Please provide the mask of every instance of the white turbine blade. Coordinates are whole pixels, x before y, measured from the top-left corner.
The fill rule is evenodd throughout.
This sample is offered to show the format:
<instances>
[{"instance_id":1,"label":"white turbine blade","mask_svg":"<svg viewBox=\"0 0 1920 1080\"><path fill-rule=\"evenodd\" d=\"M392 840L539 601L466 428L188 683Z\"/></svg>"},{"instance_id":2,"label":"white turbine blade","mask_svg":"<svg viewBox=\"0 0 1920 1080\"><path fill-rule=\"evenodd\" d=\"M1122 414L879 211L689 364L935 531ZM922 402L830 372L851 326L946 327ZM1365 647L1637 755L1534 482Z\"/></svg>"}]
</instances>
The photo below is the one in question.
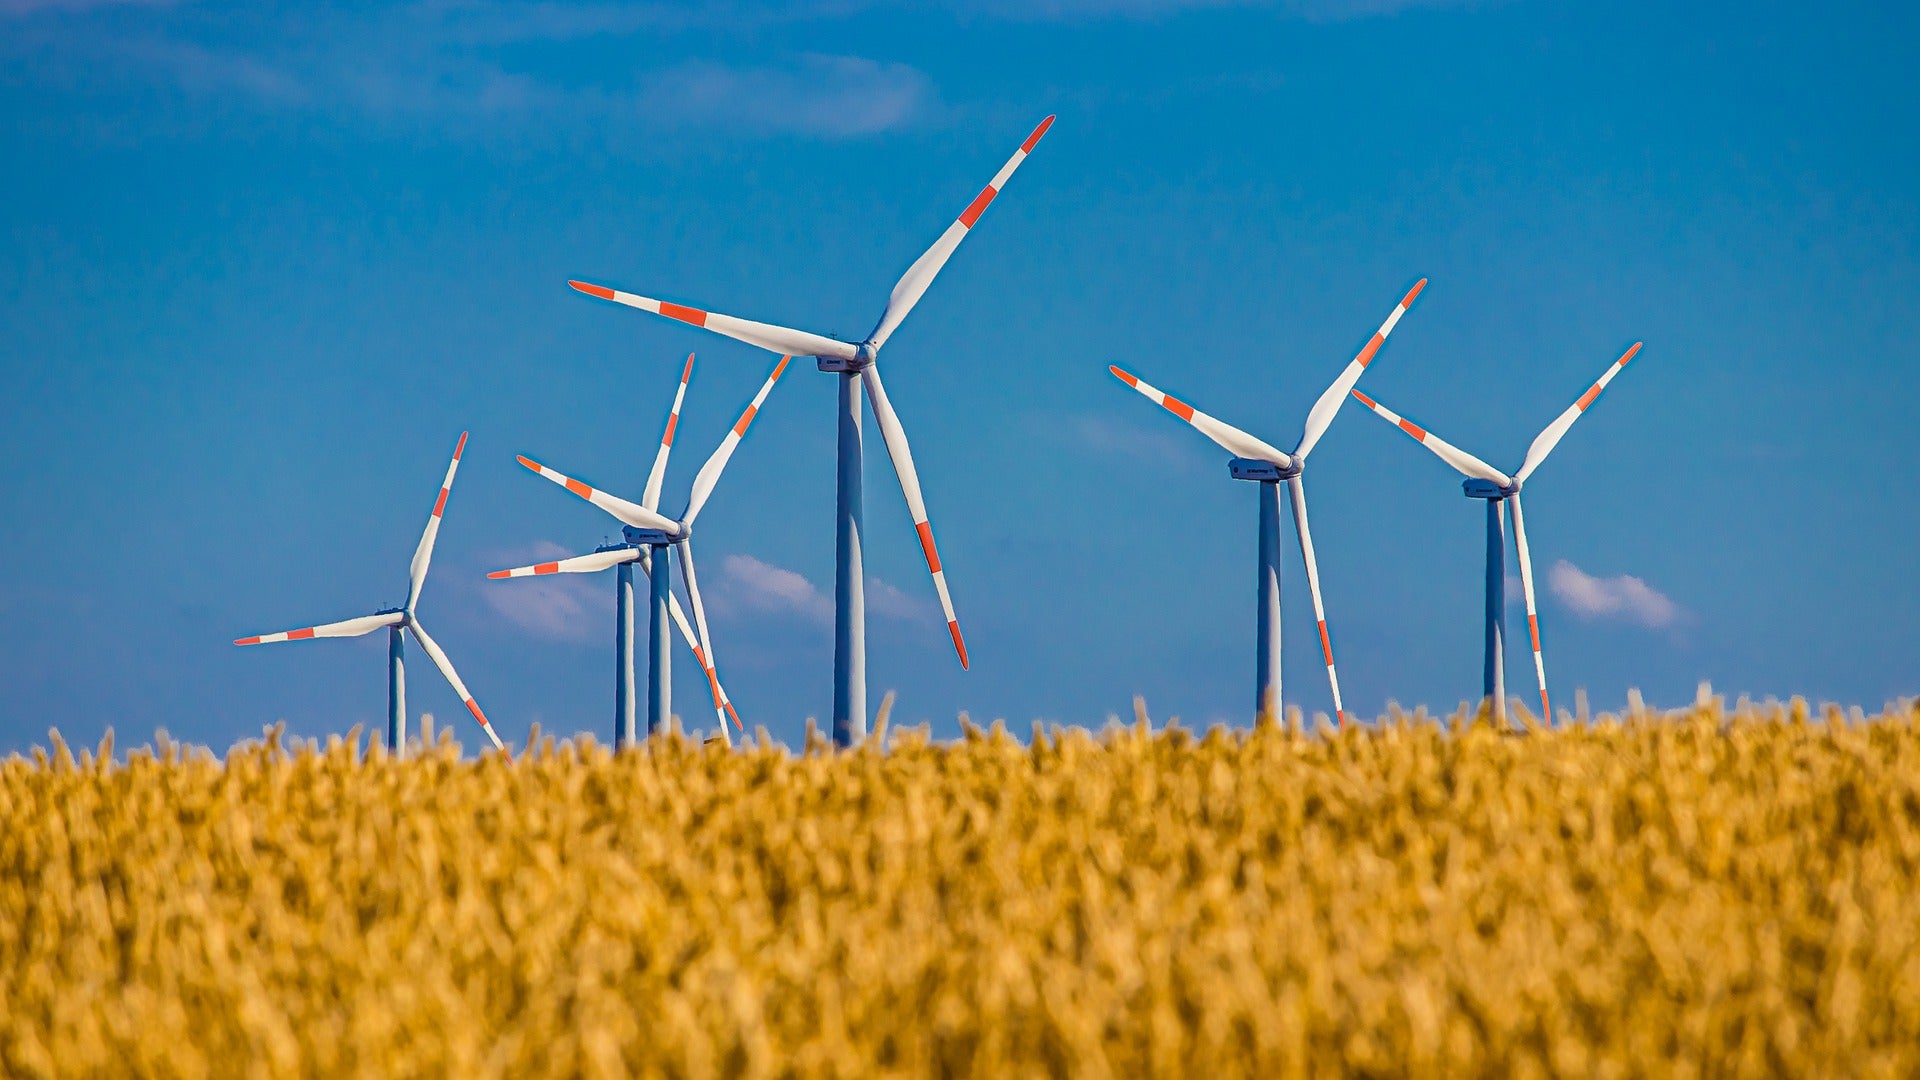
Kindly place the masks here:
<instances>
[{"instance_id":1,"label":"white turbine blade","mask_svg":"<svg viewBox=\"0 0 1920 1080\"><path fill-rule=\"evenodd\" d=\"M726 715L717 677L717 663L711 643L691 552L689 539L681 539L674 544L683 578L693 610L695 624L703 647L705 668L714 702L720 730L728 745L731 746L731 737L726 725Z\"/></svg>"},{"instance_id":2,"label":"white turbine blade","mask_svg":"<svg viewBox=\"0 0 1920 1080\"><path fill-rule=\"evenodd\" d=\"M1509 499L1514 529L1516 551L1520 569L1535 669L1543 710L1544 721L1551 724L1552 716L1545 677L1532 570L1519 493L1515 492Z\"/></svg>"},{"instance_id":3,"label":"white turbine blade","mask_svg":"<svg viewBox=\"0 0 1920 1080\"><path fill-rule=\"evenodd\" d=\"M912 264L895 285L880 319L869 338L874 350L879 350L916 304L985 210L1049 129L1056 117L1049 115L1039 124L988 184L930 248Z\"/></svg>"},{"instance_id":4,"label":"white turbine blade","mask_svg":"<svg viewBox=\"0 0 1920 1080\"><path fill-rule=\"evenodd\" d=\"M375 630L399 624L405 619L401 612L389 612L283 632L235 639L234 645L243 646L318 638L351 637L362 636Z\"/></svg>"},{"instance_id":5,"label":"white turbine blade","mask_svg":"<svg viewBox=\"0 0 1920 1080\"><path fill-rule=\"evenodd\" d=\"M750 403L696 476L691 490L688 507L682 520L690 526L711 494L734 451L750 426L767 397L789 363L791 357L783 356Z\"/></svg>"},{"instance_id":6,"label":"white turbine blade","mask_svg":"<svg viewBox=\"0 0 1920 1080\"><path fill-rule=\"evenodd\" d=\"M679 525L654 511L595 488L540 464L524 456L516 456L520 464L593 504L624 523L638 528L657 530L673 535L679 532Z\"/></svg>"},{"instance_id":7,"label":"white turbine blade","mask_svg":"<svg viewBox=\"0 0 1920 1080\"><path fill-rule=\"evenodd\" d=\"M1484 479L1505 487L1512 483L1511 479L1473 455L1461 450L1375 401L1355 388L1349 392L1370 409L1428 448L1457 471L1470 478Z\"/></svg>"},{"instance_id":8,"label":"white turbine blade","mask_svg":"<svg viewBox=\"0 0 1920 1080\"><path fill-rule=\"evenodd\" d=\"M1307 513L1302 478L1297 474L1288 481L1293 512L1329 680L1332 699L1339 725L1344 726L1345 716L1333 658Z\"/></svg>"},{"instance_id":9,"label":"white turbine blade","mask_svg":"<svg viewBox=\"0 0 1920 1080\"><path fill-rule=\"evenodd\" d=\"M410 565L410 581L405 610L410 611L415 607L428 570L434 545L449 494L468 436L468 432L461 432L453 456L426 526Z\"/></svg>"},{"instance_id":10,"label":"white turbine blade","mask_svg":"<svg viewBox=\"0 0 1920 1080\"><path fill-rule=\"evenodd\" d=\"M1637 341L1616 361L1612 364L1586 392L1538 435L1529 448L1523 463L1515 477L1523 483L1545 459L1578 418L1590 407L1607 385L1639 351L1643 343Z\"/></svg>"},{"instance_id":11,"label":"white turbine blade","mask_svg":"<svg viewBox=\"0 0 1920 1080\"><path fill-rule=\"evenodd\" d=\"M641 504L645 509L657 511L661 489L694 360L694 354L690 353L687 358L656 457L646 483Z\"/></svg>"},{"instance_id":12,"label":"white turbine blade","mask_svg":"<svg viewBox=\"0 0 1920 1080\"><path fill-rule=\"evenodd\" d=\"M580 292L681 321L776 353L854 359L858 356L857 346L800 330L746 320L624 292L580 281L569 281L570 286Z\"/></svg>"},{"instance_id":13,"label":"white turbine blade","mask_svg":"<svg viewBox=\"0 0 1920 1080\"><path fill-rule=\"evenodd\" d=\"M906 435L887 397L876 364L870 364L862 370L863 381L878 424L904 494L948 627L952 641L963 670L970 667L967 651L950 596Z\"/></svg>"},{"instance_id":14,"label":"white turbine blade","mask_svg":"<svg viewBox=\"0 0 1920 1080\"><path fill-rule=\"evenodd\" d=\"M486 576L490 579L502 579L548 575L558 573L592 573L641 558L640 549L630 547L610 551L598 552L527 566L492 572Z\"/></svg>"},{"instance_id":15,"label":"white turbine blade","mask_svg":"<svg viewBox=\"0 0 1920 1080\"><path fill-rule=\"evenodd\" d=\"M1147 383L1119 367L1110 365L1109 370L1115 377L1189 424L1222 448L1239 457L1266 461L1283 468L1290 467L1292 460L1290 455L1239 429L1195 408Z\"/></svg>"},{"instance_id":16,"label":"white turbine blade","mask_svg":"<svg viewBox=\"0 0 1920 1080\"><path fill-rule=\"evenodd\" d=\"M1347 396L1394 328L1427 283L1423 277L1407 293L1360 352L1321 396L1310 410L1300 442L1294 452L1294 457L1304 459L1310 452L1330 425Z\"/></svg>"},{"instance_id":17,"label":"white turbine blade","mask_svg":"<svg viewBox=\"0 0 1920 1080\"><path fill-rule=\"evenodd\" d=\"M668 602L670 616L715 689L722 707L733 720L736 728L744 732L744 727L723 686L718 679L717 672L710 663L676 596L669 591ZM651 578L652 573L650 555L643 549L640 558L641 569Z\"/></svg>"},{"instance_id":18,"label":"white turbine blade","mask_svg":"<svg viewBox=\"0 0 1920 1080\"><path fill-rule=\"evenodd\" d=\"M416 618L408 617L407 626L428 656L463 702L467 709L484 730L496 749L506 751L506 747L438 644L430 637Z\"/></svg>"}]
</instances>

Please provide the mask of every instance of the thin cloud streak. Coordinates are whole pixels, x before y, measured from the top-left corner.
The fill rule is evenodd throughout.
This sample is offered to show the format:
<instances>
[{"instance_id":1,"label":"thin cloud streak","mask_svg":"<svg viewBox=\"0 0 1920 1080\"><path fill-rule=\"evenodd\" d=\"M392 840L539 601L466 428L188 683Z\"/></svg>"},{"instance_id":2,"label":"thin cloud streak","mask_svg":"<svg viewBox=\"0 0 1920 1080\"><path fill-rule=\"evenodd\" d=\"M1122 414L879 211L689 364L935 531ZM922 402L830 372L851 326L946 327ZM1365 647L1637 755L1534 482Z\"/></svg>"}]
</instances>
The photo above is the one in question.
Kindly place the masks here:
<instances>
[{"instance_id":1,"label":"thin cloud streak","mask_svg":"<svg viewBox=\"0 0 1920 1080\"><path fill-rule=\"evenodd\" d=\"M1682 609L1669 598L1639 578L1628 575L1600 578L1588 574L1567 560L1560 559L1549 570L1549 587L1554 596L1583 619L1626 619L1654 629L1670 627L1682 617Z\"/></svg>"},{"instance_id":2,"label":"thin cloud streak","mask_svg":"<svg viewBox=\"0 0 1920 1080\"><path fill-rule=\"evenodd\" d=\"M831 626L834 616L833 597L799 573L743 554L730 554L722 560L719 580L710 585L703 583L710 611L729 615L793 615L817 625ZM925 621L935 618L932 603L914 597L877 577L868 577L865 597L868 616L906 621Z\"/></svg>"}]
</instances>

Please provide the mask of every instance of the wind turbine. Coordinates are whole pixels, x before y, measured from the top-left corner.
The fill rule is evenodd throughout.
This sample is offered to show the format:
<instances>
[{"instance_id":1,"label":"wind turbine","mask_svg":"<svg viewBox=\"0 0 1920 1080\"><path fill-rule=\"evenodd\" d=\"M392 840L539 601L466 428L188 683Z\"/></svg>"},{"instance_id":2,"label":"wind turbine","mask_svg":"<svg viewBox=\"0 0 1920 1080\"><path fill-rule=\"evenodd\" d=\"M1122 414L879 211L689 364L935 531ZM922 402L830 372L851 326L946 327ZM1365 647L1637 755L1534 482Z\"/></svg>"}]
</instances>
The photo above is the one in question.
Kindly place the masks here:
<instances>
[{"instance_id":1,"label":"wind turbine","mask_svg":"<svg viewBox=\"0 0 1920 1080\"><path fill-rule=\"evenodd\" d=\"M1232 478L1259 482L1259 549L1256 606L1256 715L1276 716L1281 702L1280 547L1278 483L1287 482L1336 714L1344 726L1344 711L1330 644L1302 482L1307 457L1332 422L1347 395L1427 282L1423 277L1407 292L1369 341L1310 409L1300 440L1291 455L1168 394L1114 365L1108 368L1114 376L1186 422L1235 457L1228 463Z\"/></svg>"},{"instance_id":2,"label":"wind turbine","mask_svg":"<svg viewBox=\"0 0 1920 1080\"><path fill-rule=\"evenodd\" d=\"M719 686L716 660L709 634L691 548L693 526L735 450L791 358L783 355L760 389L694 479L686 509L677 521L662 515L655 509L671 436L664 440L641 504L632 503L520 455L519 464L560 485L621 521L626 542L638 548L652 548L649 565L653 601L652 610L650 671L654 678L650 703L650 731L666 721L668 713L667 639L663 618L674 606L668 584L668 547L673 548L691 604L703 668L707 674L722 737L730 746L732 741L726 725L731 708ZM616 552L605 552L579 558L587 560L607 559ZM604 562L597 566L587 563L581 568L598 569L611 564ZM670 417L669 433L677 422Z\"/></svg>"},{"instance_id":3,"label":"wind turbine","mask_svg":"<svg viewBox=\"0 0 1920 1080\"><path fill-rule=\"evenodd\" d=\"M670 571L653 574L653 546L626 542L604 546L589 554L491 573L487 577L497 579L540 576L558 573L594 573L613 566L616 570L616 650L615 747L627 745L636 738L636 671L633 652L633 565L637 563L650 579L651 609L647 732L652 735L668 723L670 712L670 636L662 631L669 614L717 692L719 705L739 728L740 721L670 587ZM641 501L645 509L657 512L663 479L695 357L689 353ZM658 557L666 558L664 546Z\"/></svg>"},{"instance_id":4,"label":"wind turbine","mask_svg":"<svg viewBox=\"0 0 1920 1080\"><path fill-rule=\"evenodd\" d=\"M389 709L387 747L394 754L404 754L406 716L403 643L403 631L410 631L497 749L506 752L505 746L445 654L420 623L415 610L428 570L432 553L450 491L468 435L462 432L424 531L410 565L409 587L405 604L399 608L384 609L368 616L278 633L236 639L234 645L243 646L316 638L363 636L385 626L389 631Z\"/></svg>"},{"instance_id":5,"label":"wind turbine","mask_svg":"<svg viewBox=\"0 0 1920 1080\"><path fill-rule=\"evenodd\" d=\"M865 390L902 489L961 665L969 667L967 651L952 604L905 432L888 398L876 362L879 351L922 296L982 214L1055 121L1047 116L938 240L911 265L895 285L876 325L862 342L845 342L800 330L748 320L578 281L568 281L579 292L673 319L782 354L815 356L819 371L839 373L835 621L835 691L833 737L837 745L850 746L866 735L861 402Z\"/></svg>"},{"instance_id":6,"label":"wind turbine","mask_svg":"<svg viewBox=\"0 0 1920 1080\"><path fill-rule=\"evenodd\" d=\"M1556 418L1532 441L1518 470L1511 477L1354 389L1351 393L1367 407L1411 436L1466 478L1462 486L1466 496L1487 501L1485 628L1483 694L1493 702L1496 717L1506 719L1504 678L1505 570L1503 505L1510 506L1534 662L1545 720L1551 724L1552 716L1544 669L1532 572L1520 496L1521 488L1579 417L1592 405L1607 385L1641 349L1643 342L1634 342L1577 401Z\"/></svg>"}]
</instances>

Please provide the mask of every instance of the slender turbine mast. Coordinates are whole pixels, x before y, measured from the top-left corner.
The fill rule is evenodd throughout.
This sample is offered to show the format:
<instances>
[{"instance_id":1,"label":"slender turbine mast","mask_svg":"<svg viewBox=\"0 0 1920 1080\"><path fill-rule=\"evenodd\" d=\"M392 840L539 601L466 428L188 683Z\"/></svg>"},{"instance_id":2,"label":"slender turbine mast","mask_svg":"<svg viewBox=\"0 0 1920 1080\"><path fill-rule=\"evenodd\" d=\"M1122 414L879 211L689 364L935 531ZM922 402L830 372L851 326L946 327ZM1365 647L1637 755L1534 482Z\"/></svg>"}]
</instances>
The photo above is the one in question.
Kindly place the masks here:
<instances>
[{"instance_id":1,"label":"slender turbine mast","mask_svg":"<svg viewBox=\"0 0 1920 1080\"><path fill-rule=\"evenodd\" d=\"M1256 602L1256 715L1263 717L1277 717L1281 703L1281 658L1279 532L1279 482L1287 483L1338 722L1344 725L1344 712L1332 654L1309 524L1302 477L1307 457L1332 422L1347 395L1426 284L1424 277L1408 291L1368 342L1312 407L1295 450L1289 454L1152 386L1119 367L1109 366L1110 373L1187 423L1235 457L1229 462L1230 476L1259 483L1259 545Z\"/></svg>"},{"instance_id":2,"label":"slender turbine mast","mask_svg":"<svg viewBox=\"0 0 1920 1080\"><path fill-rule=\"evenodd\" d=\"M491 573L488 578L499 579L540 576L561 573L591 573L615 567L616 617L616 673L614 742L617 749L636 740L636 671L634 653L633 566L637 563L649 579L651 609L648 672L647 734L653 735L669 723L671 704L670 681L670 635L664 631L670 617L718 694L718 704L739 728L740 720L669 584L670 569L654 574L655 561L668 559L666 541L656 545L622 542L604 546L589 554ZM657 511L664 476L694 360L689 353L640 503L645 509Z\"/></svg>"},{"instance_id":3,"label":"slender turbine mast","mask_svg":"<svg viewBox=\"0 0 1920 1080\"><path fill-rule=\"evenodd\" d=\"M870 401L919 538L962 669L969 666L967 652L946 583L906 434L887 396L877 365L877 355L1002 188L1046 133L1055 118L1048 115L939 239L909 267L894 287L878 322L863 341L850 343L799 330L744 319L578 281L568 282L577 291L677 320L778 353L816 357L818 370L839 374L836 545L836 595L834 743L850 747L866 735L861 411L863 394Z\"/></svg>"},{"instance_id":4,"label":"slender turbine mast","mask_svg":"<svg viewBox=\"0 0 1920 1080\"><path fill-rule=\"evenodd\" d=\"M1520 496L1520 489L1576 421L1643 346L1637 341L1576 401L1542 431L1531 444L1519 469L1511 477L1356 390L1351 393L1371 410L1422 444L1464 477L1465 496L1486 501L1486 577L1483 694L1498 719L1506 719L1504 672L1505 617L1505 537L1503 507L1510 508L1543 718L1553 722L1544 669L1532 569Z\"/></svg>"},{"instance_id":5,"label":"slender turbine mast","mask_svg":"<svg viewBox=\"0 0 1920 1080\"><path fill-rule=\"evenodd\" d=\"M655 510L678 410L669 420L668 430L641 504L630 502L521 456L520 464L583 498L623 523L625 540L636 549L652 549L650 555L642 552L652 584L651 671L650 732L666 722L669 712L665 616L678 608L668 585L668 546L673 549L690 602L699 644L696 650L708 679L722 738L731 746L727 723L732 707L720 687L714 650L709 634L691 548L692 528L732 455L791 359L783 355L760 389L694 479L686 509L676 522ZM579 564L566 569L597 570L614 564L616 552L602 552L567 561ZM557 563L555 571L540 571L538 567L499 573L491 576L523 576L523 572L560 572Z\"/></svg>"},{"instance_id":6,"label":"slender turbine mast","mask_svg":"<svg viewBox=\"0 0 1920 1080\"><path fill-rule=\"evenodd\" d=\"M403 631L411 632L496 748L506 753L506 747L438 644L428 635L415 613L449 494L468 437L465 431L460 436L425 529L411 562L408 594L403 608L386 609L369 616L278 633L236 639L234 645L244 646L316 638L362 636L382 627L389 629L389 711L387 745L391 752L403 755L406 736Z\"/></svg>"}]
</instances>

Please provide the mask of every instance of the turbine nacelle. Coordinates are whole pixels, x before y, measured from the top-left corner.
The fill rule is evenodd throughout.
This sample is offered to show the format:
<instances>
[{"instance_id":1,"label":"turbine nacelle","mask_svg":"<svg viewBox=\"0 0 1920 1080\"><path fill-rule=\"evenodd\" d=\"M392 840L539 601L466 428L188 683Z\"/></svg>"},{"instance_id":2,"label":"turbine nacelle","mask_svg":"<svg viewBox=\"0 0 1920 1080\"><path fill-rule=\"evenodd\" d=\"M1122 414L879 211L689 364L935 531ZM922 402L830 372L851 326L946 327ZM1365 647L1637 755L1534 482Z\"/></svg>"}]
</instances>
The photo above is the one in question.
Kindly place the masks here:
<instances>
[{"instance_id":1,"label":"turbine nacelle","mask_svg":"<svg viewBox=\"0 0 1920 1080\"><path fill-rule=\"evenodd\" d=\"M816 357L817 369L822 372L835 373L858 373L873 365L877 357L877 348L868 343L863 343L858 346L858 351L854 357L848 358L829 356Z\"/></svg>"},{"instance_id":2,"label":"turbine nacelle","mask_svg":"<svg viewBox=\"0 0 1920 1080\"><path fill-rule=\"evenodd\" d=\"M1254 481L1287 481L1302 474L1305 463L1303 459L1297 459L1284 466L1267 460L1237 457L1228 461L1230 474L1235 479Z\"/></svg>"},{"instance_id":3,"label":"turbine nacelle","mask_svg":"<svg viewBox=\"0 0 1920 1080\"><path fill-rule=\"evenodd\" d=\"M1466 497L1487 500L1499 500L1518 494L1523 484L1517 480L1505 486L1489 480L1478 478L1467 478L1462 485Z\"/></svg>"},{"instance_id":4,"label":"turbine nacelle","mask_svg":"<svg viewBox=\"0 0 1920 1080\"><path fill-rule=\"evenodd\" d=\"M624 545L616 545L620 547L664 546L689 537L691 528L682 523L678 533L670 533L664 530L639 528L632 526L623 526Z\"/></svg>"}]
</instances>

